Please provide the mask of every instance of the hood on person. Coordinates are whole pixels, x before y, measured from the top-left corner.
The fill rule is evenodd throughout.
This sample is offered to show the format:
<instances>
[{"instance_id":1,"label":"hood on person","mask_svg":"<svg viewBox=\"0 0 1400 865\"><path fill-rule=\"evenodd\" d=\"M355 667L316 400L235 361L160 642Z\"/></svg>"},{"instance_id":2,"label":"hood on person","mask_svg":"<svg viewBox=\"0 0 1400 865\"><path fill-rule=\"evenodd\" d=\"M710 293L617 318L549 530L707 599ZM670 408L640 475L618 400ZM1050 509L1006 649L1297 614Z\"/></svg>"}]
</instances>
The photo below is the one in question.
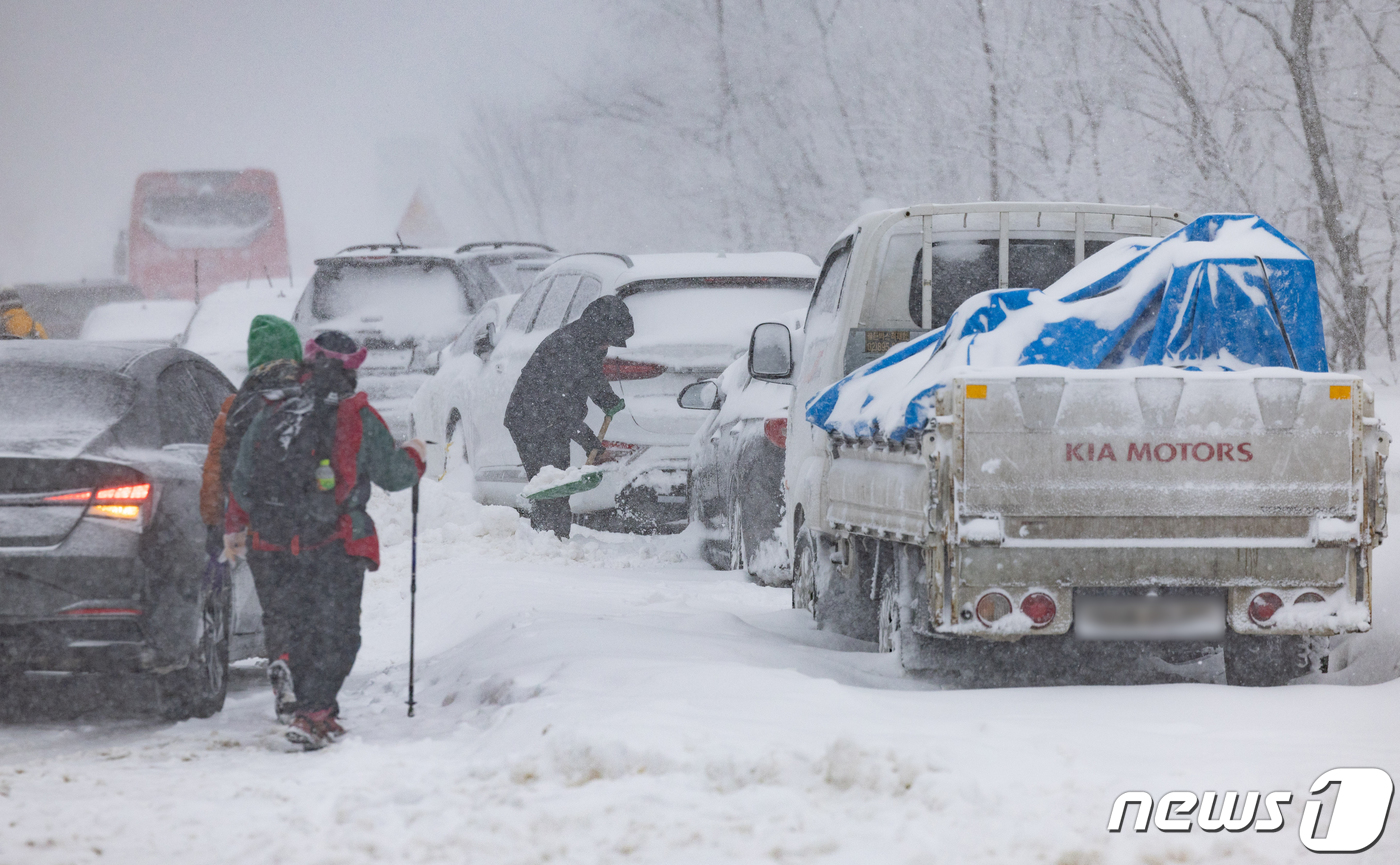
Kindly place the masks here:
<instances>
[{"instance_id":1,"label":"hood on person","mask_svg":"<svg viewBox=\"0 0 1400 865\"><path fill-rule=\"evenodd\" d=\"M248 368L250 373L270 362L278 360L290 360L299 363L303 360L303 352L300 339L295 328L290 322L276 316L263 314L255 317L250 325L247 349Z\"/></svg>"},{"instance_id":2,"label":"hood on person","mask_svg":"<svg viewBox=\"0 0 1400 865\"><path fill-rule=\"evenodd\" d=\"M625 302L616 296L609 295L597 298L585 308L577 323L578 329L596 337L598 342L604 345L618 347L625 347L627 341L635 332L633 321Z\"/></svg>"}]
</instances>

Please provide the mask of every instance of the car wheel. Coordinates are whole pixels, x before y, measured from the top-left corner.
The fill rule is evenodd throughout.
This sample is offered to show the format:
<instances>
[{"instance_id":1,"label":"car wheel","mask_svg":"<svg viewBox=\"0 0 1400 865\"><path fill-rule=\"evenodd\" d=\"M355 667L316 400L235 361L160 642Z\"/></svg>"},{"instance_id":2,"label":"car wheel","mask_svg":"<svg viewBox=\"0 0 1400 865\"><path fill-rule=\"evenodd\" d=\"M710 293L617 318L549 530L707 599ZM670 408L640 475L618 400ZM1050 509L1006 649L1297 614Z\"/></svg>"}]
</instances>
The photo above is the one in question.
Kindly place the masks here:
<instances>
[{"instance_id":1,"label":"car wheel","mask_svg":"<svg viewBox=\"0 0 1400 865\"><path fill-rule=\"evenodd\" d=\"M226 582L207 590L201 610L201 631L198 643L187 667L158 677L160 715L169 720L182 720L192 717L207 718L221 711L227 693L231 611L231 595Z\"/></svg>"},{"instance_id":2,"label":"car wheel","mask_svg":"<svg viewBox=\"0 0 1400 865\"><path fill-rule=\"evenodd\" d=\"M749 559L744 529L742 501L736 499L729 518L729 570L742 570L750 574Z\"/></svg>"},{"instance_id":3,"label":"car wheel","mask_svg":"<svg viewBox=\"0 0 1400 865\"><path fill-rule=\"evenodd\" d=\"M803 609L815 617L817 601L816 570L818 565L816 543L810 532L804 531L798 535L794 552L792 591L792 608Z\"/></svg>"}]
</instances>

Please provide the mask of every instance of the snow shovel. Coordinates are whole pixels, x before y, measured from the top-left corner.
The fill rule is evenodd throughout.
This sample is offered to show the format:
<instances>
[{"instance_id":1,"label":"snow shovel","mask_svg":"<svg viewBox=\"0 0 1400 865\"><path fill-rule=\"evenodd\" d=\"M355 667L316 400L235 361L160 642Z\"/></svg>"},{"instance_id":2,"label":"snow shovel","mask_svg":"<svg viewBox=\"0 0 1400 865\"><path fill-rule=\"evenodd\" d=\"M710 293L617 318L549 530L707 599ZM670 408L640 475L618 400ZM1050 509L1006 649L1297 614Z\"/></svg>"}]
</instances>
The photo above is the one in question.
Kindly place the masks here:
<instances>
[{"instance_id":1,"label":"snow shovel","mask_svg":"<svg viewBox=\"0 0 1400 865\"><path fill-rule=\"evenodd\" d=\"M536 501L566 497L574 494L591 490L600 485L603 475L601 471L585 472L579 477L571 481L541 490L526 496L529 501ZM602 423L598 434L600 441L606 433L611 421L611 416L607 416ZM584 465L593 465L596 458L601 455L602 448L591 451Z\"/></svg>"}]
</instances>

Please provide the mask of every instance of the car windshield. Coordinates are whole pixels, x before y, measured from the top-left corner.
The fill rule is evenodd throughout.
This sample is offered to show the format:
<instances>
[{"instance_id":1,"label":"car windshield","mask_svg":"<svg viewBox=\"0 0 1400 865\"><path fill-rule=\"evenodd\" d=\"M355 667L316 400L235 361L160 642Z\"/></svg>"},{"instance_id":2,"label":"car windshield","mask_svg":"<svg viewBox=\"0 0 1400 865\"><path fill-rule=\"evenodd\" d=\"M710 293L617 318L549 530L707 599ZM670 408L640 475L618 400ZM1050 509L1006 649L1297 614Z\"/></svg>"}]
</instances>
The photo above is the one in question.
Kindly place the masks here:
<instances>
[{"instance_id":1,"label":"car windshield","mask_svg":"<svg viewBox=\"0 0 1400 865\"><path fill-rule=\"evenodd\" d=\"M538 274L551 263L551 259L544 257L532 257L528 258L496 259L486 261L487 268L499 289L497 296L522 293L531 285Z\"/></svg>"},{"instance_id":2,"label":"car windshield","mask_svg":"<svg viewBox=\"0 0 1400 865\"><path fill-rule=\"evenodd\" d=\"M109 371L51 365L12 363L0 363L0 429L37 428L58 433L68 430L99 430L111 425L125 413L134 398L135 384L129 377Z\"/></svg>"},{"instance_id":3,"label":"car windshield","mask_svg":"<svg viewBox=\"0 0 1400 865\"><path fill-rule=\"evenodd\" d=\"M998 240L966 240L934 243L932 267L933 303L932 325L938 327L945 323L965 300L980 292L998 288ZM1013 239L1009 241L1008 262L1008 287L1044 290L1074 266L1074 240ZM922 253L919 235L904 235L890 241L885 267L891 268L890 258L901 253L911 262L904 271L908 274L908 310L911 324L921 326L923 301L922 280ZM1109 241L1085 241L1085 257L1107 246Z\"/></svg>"},{"instance_id":4,"label":"car windshield","mask_svg":"<svg viewBox=\"0 0 1400 865\"><path fill-rule=\"evenodd\" d=\"M466 297L462 285L453 269L445 263L400 262L391 264L347 265L317 270L311 308L313 316L321 321L343 320L342 330L374 329L395 338L434 334L445 331L455 334L462 325L462 319L468 312Z\"/></svg>"},{"instance_id":5,"label":"car windshield","mask_svg":"<svg viewBox=\"0 0 1400 865\"><path fill-rule=\"evenodd\" d=\"M146 199L142 208L142 225L168 247L180 249L203 248L234 248L247 246L271 223L273 214L271 201L265 193L246 191L203 192L181 194L152 195Z\"/></svg>"},{"instance_id":6,"label":"car windshield","mask_svg":"<svg viewBox=\"0 0 1400 865\"><path fill-rule=\"evenodd\" d=\"M723 348L725 366L731 360L734 349L746 347L753 327L760 322L780 320L784 314L808 302L815 281L809 278L759 278L726 277L653 280L625 285L619 290L634 320L635 336L628 340L628 350L670 345L714 346Z\"/></svg>"}]
</instances>

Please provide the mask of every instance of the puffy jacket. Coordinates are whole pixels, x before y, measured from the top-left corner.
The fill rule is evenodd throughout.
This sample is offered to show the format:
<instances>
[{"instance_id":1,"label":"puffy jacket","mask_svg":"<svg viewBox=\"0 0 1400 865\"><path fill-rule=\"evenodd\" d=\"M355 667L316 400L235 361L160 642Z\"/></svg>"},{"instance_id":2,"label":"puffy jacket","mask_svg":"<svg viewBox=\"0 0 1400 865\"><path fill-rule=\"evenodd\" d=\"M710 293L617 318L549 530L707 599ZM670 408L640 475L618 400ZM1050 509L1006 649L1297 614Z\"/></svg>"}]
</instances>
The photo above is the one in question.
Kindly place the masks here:
<instances>
[{"instance_id":1,"label":"puffy jacket","mask_svg":"<svg viewBox=\"0 0 1400 865\"><path fill-rule=\"evenodd\" d=\"M379 566L379 547L374 523L365 509L370 499L370 483L389 491L406 489L418 481L426 466L414 451L397 447L384 420L369 403L366 393L359 392L340 401L337 407L335 435L330 462L335 474L335 496L341 512L337 529L330 537L315 544L318 548L338 540L343 542L347 554L369 559L371 571ZM229 488L231 495L225 519L225 533L248 529L249 519L240 499L246 502L251 491L252 443L258 438L258 429L271 413L261 410L243 435ZM302 549L296 540L290 549L263 542L254 531L250 537L250 549L299 553Z\"/></svg>"},{"instance_id":2,"label":"puffy jacket","mask_svg":"<svg viewBox=\"0 0 1400 865\"><path fill-rule=\"evenodd\" d=\"M32 318L29 313L22 308L9 308L0 313L0 335L31 339L49 339L44 327Z\"/></svg>"},{"instance_id":3,"label":"puffy jacket","mask_svg":"<svg viewBox=\"0 0 1400 865\"><path fill-rule=\"evenodd\" d=\"M633 323L625 303L615 296L604 296L592 302L577 320L558 329L543 340L524 367L511 395L505 414L505 426L515 434L529 439L548 432L565 433L588 452L601 446L597 437L584 423L589 398L606 412L621 401L604 376L603 363L609 346L623 346L633 333Z\"/></svg>"}]
</instances>

